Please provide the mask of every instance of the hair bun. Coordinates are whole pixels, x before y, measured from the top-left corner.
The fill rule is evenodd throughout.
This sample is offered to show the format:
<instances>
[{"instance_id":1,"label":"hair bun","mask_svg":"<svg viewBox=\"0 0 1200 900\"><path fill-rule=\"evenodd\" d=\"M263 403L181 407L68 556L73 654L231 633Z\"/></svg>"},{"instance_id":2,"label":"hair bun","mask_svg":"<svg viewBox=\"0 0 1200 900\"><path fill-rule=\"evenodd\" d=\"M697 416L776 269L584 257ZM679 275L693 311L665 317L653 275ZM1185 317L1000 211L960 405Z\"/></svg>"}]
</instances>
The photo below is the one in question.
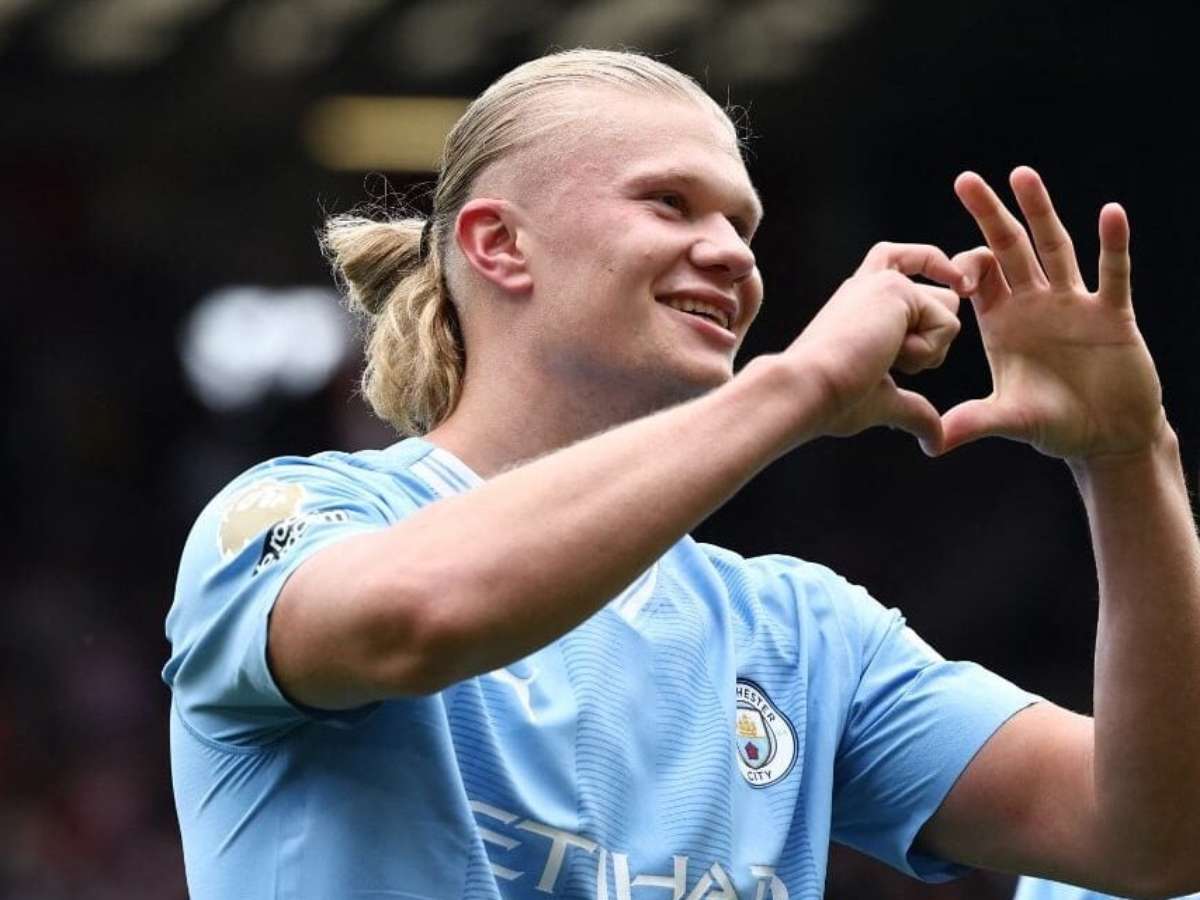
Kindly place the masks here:
<instances>
[{"instance_id":1,"label":"hair bun","mask_svg":"<svg viewBox=\"0 0 1200 900\"><path fill-rule=\"evenodd\" d=\"M389 296L401 280L423 264L422 237L425 221L420 219L378 221L357 216L346 215L330 218L326 224L322 240L322 248L333 267L337 278L345 287L348 304L352 310L377 315L386 307Z\"/></svg>"}]
</instances>

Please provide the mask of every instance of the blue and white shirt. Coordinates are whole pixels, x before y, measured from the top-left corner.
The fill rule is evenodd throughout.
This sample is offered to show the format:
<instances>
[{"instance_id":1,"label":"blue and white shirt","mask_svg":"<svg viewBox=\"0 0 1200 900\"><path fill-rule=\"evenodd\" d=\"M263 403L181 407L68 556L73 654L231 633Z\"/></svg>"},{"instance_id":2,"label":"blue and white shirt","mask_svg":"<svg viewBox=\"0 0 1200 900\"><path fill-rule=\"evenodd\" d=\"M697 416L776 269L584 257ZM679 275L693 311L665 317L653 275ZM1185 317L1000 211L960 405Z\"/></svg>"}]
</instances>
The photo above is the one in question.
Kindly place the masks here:
<instances>
[{"instance_id":1,"label":"blue and white shirt","mask_svg":"<svg viewBox=\"0 0 1200 900\"><path fill-rule=\"evenodd\" d=\"M186 543L167 632L173 650L162 675L173 691L170 754L190 893L195 900L289 898L595 898L599 900L797 900L822 896L829 840L844 842L922 879L943 880L959 872L955 865L917 853L912 842L979 748L1005 720L1036 699L975 664L945 661L906 626L903 618L825 568L783 556L749 558L684 537L622 593L581 625L525 659L428 696L399 698L336 714L297 707L282 694L267 666L267 618L284 581L312 553L348 537L394 524L421 507L481 483L463 463L426 441L411 438L383 451L277 458L238 477L205 508Z\"/></svg>"}]
</instances>

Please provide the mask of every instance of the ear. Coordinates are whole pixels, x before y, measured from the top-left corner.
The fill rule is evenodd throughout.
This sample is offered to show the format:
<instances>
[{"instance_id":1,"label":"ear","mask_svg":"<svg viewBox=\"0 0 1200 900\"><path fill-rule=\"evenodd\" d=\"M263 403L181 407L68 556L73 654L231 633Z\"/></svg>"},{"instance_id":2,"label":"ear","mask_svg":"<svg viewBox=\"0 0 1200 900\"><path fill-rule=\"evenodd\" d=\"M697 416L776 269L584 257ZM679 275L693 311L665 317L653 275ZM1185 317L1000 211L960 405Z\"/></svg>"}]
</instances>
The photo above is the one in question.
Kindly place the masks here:
<instances>
[{"instance_id":1,"label":"ear","mask_svg":"<svg viewBox=\"0 0 1200 900\"><path fill-rule=\"evenodd\" d=\"M461 250L473 271L508 294L524 294L531 290L533 283L524 252L518 247L517 234L520 217L518 211L507 201L489 198L476 198L467 202L457 214L455 238Z\"/></svg>"}]
</instances>

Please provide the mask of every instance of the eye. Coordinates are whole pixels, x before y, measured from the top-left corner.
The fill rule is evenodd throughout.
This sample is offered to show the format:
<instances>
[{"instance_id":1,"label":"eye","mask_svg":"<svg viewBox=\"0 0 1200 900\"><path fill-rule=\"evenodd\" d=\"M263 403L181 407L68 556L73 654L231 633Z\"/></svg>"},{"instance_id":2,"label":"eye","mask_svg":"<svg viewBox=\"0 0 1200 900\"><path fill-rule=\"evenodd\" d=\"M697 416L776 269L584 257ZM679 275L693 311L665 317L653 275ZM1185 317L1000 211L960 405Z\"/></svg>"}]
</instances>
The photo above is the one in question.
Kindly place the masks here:
<instances>
[{"instance_id":1,"label":"eye","mask_svg":"<svg viewBox=\"0 0 1200 900\"><path fill-rule=\"evenodd\" d=\"M685 200L680 194L672 192L664 192L654 195L653 199L659 203L669 207L681 213L686 213L687 209L687 205Z\"/></svg>"}]
</instances>

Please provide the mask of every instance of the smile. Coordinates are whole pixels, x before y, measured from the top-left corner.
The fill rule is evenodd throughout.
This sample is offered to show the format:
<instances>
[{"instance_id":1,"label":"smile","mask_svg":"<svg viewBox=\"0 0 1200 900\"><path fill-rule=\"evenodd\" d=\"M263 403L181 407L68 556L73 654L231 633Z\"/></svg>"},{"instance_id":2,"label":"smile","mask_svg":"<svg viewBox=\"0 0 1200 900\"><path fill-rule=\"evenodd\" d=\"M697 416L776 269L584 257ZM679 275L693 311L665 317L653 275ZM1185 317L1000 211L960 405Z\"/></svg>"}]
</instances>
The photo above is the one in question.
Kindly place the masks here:
<instances>
[{"instance_id":1,"label":"smile","mask_svg":"<svg viewBox=\"0 0 1200 900\"><path fill-rule=\"evenodd\" d=\"M658 301L679 311L706 318L726 330L730 330L730 316L728 312L715 304L689 297L672 297Z\"/></svg>"}]
</instances>

